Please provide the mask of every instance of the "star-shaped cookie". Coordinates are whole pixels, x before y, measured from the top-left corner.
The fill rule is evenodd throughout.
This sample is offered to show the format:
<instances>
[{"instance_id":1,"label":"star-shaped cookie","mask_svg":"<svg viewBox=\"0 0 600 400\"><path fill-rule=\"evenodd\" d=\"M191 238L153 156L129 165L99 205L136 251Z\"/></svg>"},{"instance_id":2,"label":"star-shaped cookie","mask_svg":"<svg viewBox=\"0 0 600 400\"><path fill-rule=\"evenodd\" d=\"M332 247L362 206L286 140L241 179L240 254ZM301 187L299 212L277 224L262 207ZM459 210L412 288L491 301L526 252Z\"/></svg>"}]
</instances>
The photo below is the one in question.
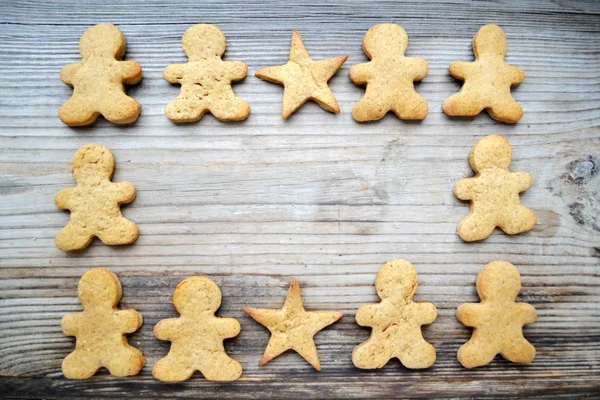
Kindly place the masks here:
<instances>
[{"instance_id":1,"label":"star-shaped cookie","mask_svg":"<svg viewBox=\"0 0 600 400\"><path fill-rule=\"evenodd\" d=\"M313 336L324 328L342 318L342 313L325 311L305 311L300 294L300 290L296 280L292 280L286 300L282 309L260 309L244 307L243 311L264 326L268 328L271 333L271 338L259 363L259 367L288 350L294 350L310 363L317 371L321 369Z\"/></svg>"},{"instance_id":2,"label":"star-shaped cookie","mask_svg":"<svg viewBox=\"0 0 600 400\"><path fill-rule=\"evenodd\" d=\"M292 36L289 59L285 65L262 68L255 73L257 77L263 80L283 85L284 91L282 116L285 120L308 100L314 100L324 109L331 112L340 113L340 108L327 83L340 68L346 60L348 56L340 56L324 60L315 61L310 58L299 33L294 29Z\"/></svg>"}]
</instances>

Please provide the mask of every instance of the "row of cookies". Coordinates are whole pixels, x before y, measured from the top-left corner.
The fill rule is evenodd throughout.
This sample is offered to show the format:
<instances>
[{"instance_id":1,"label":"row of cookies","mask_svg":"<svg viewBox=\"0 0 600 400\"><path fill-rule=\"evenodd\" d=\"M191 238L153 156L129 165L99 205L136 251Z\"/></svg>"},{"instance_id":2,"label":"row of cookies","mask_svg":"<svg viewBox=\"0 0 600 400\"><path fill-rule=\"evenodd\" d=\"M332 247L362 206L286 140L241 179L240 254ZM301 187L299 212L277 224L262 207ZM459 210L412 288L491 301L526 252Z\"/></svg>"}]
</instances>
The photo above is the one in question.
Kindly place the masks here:
<instances>
[{"instance_id":1,"label":"row of cookies","mask_svg":"<svg viewBox=\"0 0 600 400\"><path fill-rule=\"evenodd\" d=\"M221 318L214 315L221 305L221 292L218 286L206 277L196 276L184 279L174 291L173 302L180 317L162 320L155 325L154 334L158 339L172 342L167 355L153 365L152 374L156 379L167 382L186 381L198 370L207 380L228 381L239 379L243 367L226 353L222 340L237 336L240 331L240 323L232 318ZM63 361L62 367L65 377L73 379L87 379L104 366L114 376L138 375L144 364L143 352L128 344L125 334L136 332L142 325L142 315L134 310L120 310L116 308L122 296L121 283L115 274L105 268L94 268L85 273L79 282L78 295L84 311L65 315L60 324L65 335L76 337L76 348ZM436 360L436 349L422 337L421 326L433 323L437 317L437 309L432 303L417 303L412 300L418 285L417 272L412 264L402 259L385 263L377 275L374 285L381 302L361 306L354 317L359 325L373 328L369 339L355 348L352 355L353 364L360 369L381 369L391 358L398 358L405 367L412 369L429 368ZM535 356L535 349L523 336L522 327L535 321L537 316L535 308L528 304L514 302L521 289L520 273L512 264L502 261L494 261L483 268L477 276L476 285L481 303L460 305L456 313L458 320L466 326L474 328L471 338L458 349L458 360L466 369L486 365L500 354L510 362L530 363ZM341 312L305 310L297 282L292 280L283 308L277 309L242 308L244 312L271 331L271 337L260 361L259 367L288 350L294 350L320 372L321 368L313 336L342 317Z\"/></svg>"},{"instance_id":2,"label":"row of cookies","mask_svg":"<svg viewBox=\"0 0 600 400\"><path fill-rule=\"evenodd\" d=\"M60 73L61 81L75 88L72 97L59 108L59 118L69 126L81 126L93 123L99 115L116 124L126 124L136 121L140 113L140 104L125 94L124 86L139 83L142 77L141 65L132 61L121 61L125 52L125 39L120 30L110 23L90 27L80 38L79 49L83 61L63 67ZM165 115L176 123L199 121L207 111L222 121L237 121L246 119L251 111L248 103L235 95L231 86L232 82L242 80L248 73L247 65L240 61L222 61L227 42L224 34L213 25L197 24L186 30L182 38L183 50L189 59L189 63L169 65L164 71L164 78L171 83L181 85L181 91L178 97L166 106ZM428 74L428 65L425 59L405 57L409 39L403 28L395 24L379 24L368 30L363 41L363 50L371 61L353 66L350 71L350 78L356 85L366 85L365 95L353 108L352 114L354 119L360 122L378 120L390 111L405 120L423 120L429 111L425 98L416 93L413 82L422 80ZM524 80L523 70L505 63L507 45L504 31L496 25L484 25L473 38L474 62L453 62L449 68L452 77L465 81L462 90L443 101L443 111L450 116L476 116L485 108L493 119L508 123L516 123L523 115L522 107L511 97L510 88ZM327 83L346 61L347 55L315 61L310 58L299 33L293 30L289 59L285 65L262 68L254 74L261 79L284 86L282 117L287 118L309 100L315 101L325 110L339 114L340 108Z\"/></svg>"},{"instance_id":3,"label":"row of cookies","mask_svg":"<svg viewBox=\"0 0 600 400\"><path fill-rule=\"evenodd\" d=\"M106 147L96 144L84 145L77 151L71 162L71 172L77 183L77 187L61 190L55 197L55 204L59 209L70 210L70 221L57 235L55 241L57 248L66 251L78 250L89 246L95 236L108 245L132 244L138 237L138 229L135 223L123 217L119 205L133 202L136 194L135 187L129 182L114 183L110 180L114 170L114 159L112 153ZM454 187L454 195L462 200L468 200L472 203L468 215L458 223L457 233L465 241L469 242L486 239L495 228L499 227L508 234L516 234L531 230L536 222L536 213L520 204L519 193L530 187L532 180L530 174L523 172L512 173L508 170L512 157L511 145L502 135L491 135L483 138L474 145L468 160L476 174L473 178L461 179Z\"/></svg>"}]
</instances>

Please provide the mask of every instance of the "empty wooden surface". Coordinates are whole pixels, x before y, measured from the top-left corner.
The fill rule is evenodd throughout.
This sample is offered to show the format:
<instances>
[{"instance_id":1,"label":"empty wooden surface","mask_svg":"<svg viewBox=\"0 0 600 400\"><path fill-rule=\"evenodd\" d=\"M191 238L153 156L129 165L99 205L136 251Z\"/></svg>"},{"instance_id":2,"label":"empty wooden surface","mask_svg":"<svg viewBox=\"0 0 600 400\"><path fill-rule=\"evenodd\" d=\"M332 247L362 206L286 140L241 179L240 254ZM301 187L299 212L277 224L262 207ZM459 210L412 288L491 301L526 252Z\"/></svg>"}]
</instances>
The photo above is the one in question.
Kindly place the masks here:
<instances>
[{"instance_id":1,"label":"empty wooden surface","mask_svg":"<svg viewBox=\"0 0 600 400\"><path fill-rule=\"evenodd\" d=\"M385 397L600 396L600 3L591 1L441 3L305 1L189 2L134 0L116 3L72 1L6 1L0 18L0 396L41 398L121 397L307 397ZM151 377L151 366L168 351L169 343L156 340L151 330L159 319L177 316L170 299L178 282L191 275L207 275L224 291L220 315L238 318L242 325L241 335L225 344L230 354L244 365L243 377L234 383L210 383L197 374L183 384L167 385ZM73 349L74 340L61 334L60 319L66 313L81 309L76 296L78 278L90 267L106 266L120 276L124 291L122 306L143 312L144 325L129 341L143 350L148 362L139 376L119 380L103 372L85 381L65 380L61 372L61 360ZM424 335L439 351L435 365L427 370L407 371L396 359L378 371L357 370L350 361L353 348L368 337L369 331L354 324L354 314L359 305L378 301L373 284L376 272L387 260L403 258L415 264L421 281L415 300L435 303L439 313L437 321L424 329ZM127 39L127 59L138 61L143 67L143 82L127 91L142 104L142 115L135 124L123 128L100 120L91 127L72 129L60 123L56 110L72 93L57 77L62 65L79 61L78 38L91 24L117 23ZM136 201L122 210L141 229L138 241L129 247L108 247L96 241L85 251L68 255L54 247L54 237L68 220L68 214L55 209L52 197L61 189L75 185L68 168L73 152L86 143L100 143L113 150L117 165L114 181L133 181L139 193ZM454 318L457 305L477 300L474 284L476 273L489 262L498 259L512 262L522 273L523 288L519 298L537 307L539 320L523 331L538 351L531 365L514 365L498 357L491 365L470 371L459 366L455 352L471 333ZM187 62L179 41L186 28L199 22L216 24L228 37L225 59L246 61L250 75L233 89L252 106L248 121L222 124L209 115L193 125L173 125L164 115L163 108L180 91L161 77L167 64ZM474 142L491 132L506 135L513 147L512 171L529 171L534 185L522 195L522 202L537 212L538 222L532 232L512 237L497 231L483 243L463 243L454 232L469 207L451 194L455 181L472 174L466 158ZM377 123L359 124L351 119L351 108L365 90L349 82L348 71L352 65L367 61L360 44L368 27L385 21L401 24L409 35L408 55L427 59L430 73L416 89L429 102L429 116L421 123L401 121L391 114ZM526 70L526 79L513 93L524 109L524 118L514 126L497 123L484 113L475 118L450 119L441 112L442 101L461 87L446 71L452 60L472 60L471 39L482 24L499 23L509 37L507 62ZM342 320L315 336L323 371L318 373L295 353L286 353L260 368L256 365L268 340L268 332L240 310L243 306L280 308L292 278L298 279L307 309L338 310L344 313ZM282 88L253 77L259 67L285 63L293 28L299 30L314 60L349 54L349 59L330 84L343 112L338 115L327 113L312 102L286 121L280 120Z\"/></svg>"}]
</instances>

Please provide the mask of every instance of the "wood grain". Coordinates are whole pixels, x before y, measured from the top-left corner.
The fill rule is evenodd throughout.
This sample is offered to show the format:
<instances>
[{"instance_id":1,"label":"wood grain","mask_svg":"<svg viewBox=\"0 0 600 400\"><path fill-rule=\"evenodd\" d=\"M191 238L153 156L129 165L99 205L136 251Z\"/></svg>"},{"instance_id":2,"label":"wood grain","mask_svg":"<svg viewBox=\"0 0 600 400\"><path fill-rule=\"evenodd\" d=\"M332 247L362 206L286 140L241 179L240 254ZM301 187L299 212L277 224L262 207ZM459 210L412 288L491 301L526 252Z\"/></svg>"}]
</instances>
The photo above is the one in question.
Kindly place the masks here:
<instances>
[{"instance_id":1,"label":"wood grain","mask_svg":"<svg viewBox=\"0 0 600 400\"><path fill-rule=\"evenodd\" d=\"M127 2L7 1L0 15L0 333L0 397L22 398L141 397L317 398L416 397L600 397L600 73L600 3L592 1L438 3L338 1L171 2L131 0ZM242 364L245 372L239 382L209 383L197 375L183 384L169 385L152 380L151 365L168 352L168 344L154 339L151 329L158 320L176 315L170 297L178 282L190 275L207 275L222 287L224 301L219 315L239 318L243 332L225 346ZM114 379L104 372L86 381L64 380L59 366L75 342L60 332L60 317L81 308L76 298L77 279L92 266L106 266L118 274L125 290L122 305L144 313L144 326L129 341L143 350L148 362L138 377ZM411 372L394 360L380 371L362 371L352 367L351 350L370 333L353 322L358 306L377 301L373 284L377 270L388 260L403 258L415 264L421 281L415 300L433 302L439 309L438 321L424 329L424 335L439 351L433 368ZM133 126L119 127L102 120L88 128L71 129L61 123L56 112L72 91L57 78L61 66L78 61L77 43L82 32L92 24L114 22L124 32L128 45L126 58L142 63L143 83L127 91L143 105L142 116ZM114 181L133 181L139 197L123 211L140 229L140 239L130 247L107 247L95 241L88 250L67 255L54 247L53 238L69 218L52 204L56 191L75 185L69 173L70 158L81 145L97 142L111 149L118 163ZM523 283L521 298L537 307L539 320L524 331L539 352L532 365L516 366L498 358L487 367L466 371L456 360L456 350L471 334L454 317L459 304L476 301L475 275L486 263L498 259L509 261L522 271ZM513 237L497 232L483 243L463 243L453 232L469 206L451 195L454 182L472 174L466 158L476 140L492 132L506 135L513 147L513 169L531 172L534 182L521 201L539 214L534 231ZM180 91L161 77L167 64L186 62L179 39L187 27L200 22L216 24L229 38L225 60L244 60L251 73L233 90L252 105L248 121L224 124L207 115L199 123L177 126L164 117L163 108ZM365 90L350 83L348 69L366 60L360 45L367 28L381 22L398 22L409 34L408 56L426 58L430 73L416 89L428 101L430 113L422 123L405 123L390 115L377 123L359 124L351 119L351 108ZM514 127L496 122L484 114L472 119L450 119L441 112L441 102L461 86L446 71L452 60L472 60L470 42L480 25L498 23L509 37L507 62L525 70L526 80L512 92L526 113ZM268 332L240 311L243 306L281 308L291 278L298 279L307 309L339 310L345 314L341 321L315 337L323 370L318 373L295 353L284 354L260 369L257 364L268 339ZM343 112L335 116L309 103L285 122L280 118L282 87L265 83L252 76L258 68L286 61L292 29L299 29L313 60L348 54L349 59L330 84Z\"/></svg>"}]
</instances>

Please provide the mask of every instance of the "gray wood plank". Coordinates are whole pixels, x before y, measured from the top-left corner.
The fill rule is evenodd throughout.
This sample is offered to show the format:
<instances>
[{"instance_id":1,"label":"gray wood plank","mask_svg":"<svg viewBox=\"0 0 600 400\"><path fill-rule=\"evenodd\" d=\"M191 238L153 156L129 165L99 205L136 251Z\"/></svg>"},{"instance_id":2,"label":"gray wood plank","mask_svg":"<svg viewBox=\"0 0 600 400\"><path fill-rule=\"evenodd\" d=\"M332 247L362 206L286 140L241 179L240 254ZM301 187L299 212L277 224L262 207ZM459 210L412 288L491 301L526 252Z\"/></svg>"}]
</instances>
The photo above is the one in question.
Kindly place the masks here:
<instances>
[{"instance_id":1,"label":"gray wood plank","mask_svg":"<svg viewBox=\"0 0 600 400\"><path fill-rule=\"evenodd\" d=\"M0 255L0 396L28 398L139 397L337 397L575 397L599 395L600 353L600 89L600 3L592 1L438 3L414 2L311 1L169 2L132 0L127 2L7 1L0 15ZM151 365L167 353L169 345L154 338L151 329L158 320L176 315L170 299L178 282L190 275L207 275L223 288L221 315L239 318L243 331L225 347L245 368L240 381L214 384L197 375L185 383L170 386L151 379ZM122 305L143 312L145 324L129 341L143 350L148 362L139 376L123 379L110 378L105 371L86 381L64 380L59 366L75 342L60 332L60 317L80 308L75 292L79 277L92 266L106 266L118 274L125 290ZM370 333L353 322L358 306L378 301L373 285L376 272L390 258L411 260L420 275L416 299L436 304L440 317L423 332L439 353L435 366L423 371L409 371L393 360L380 371L362 371L352 367L351 350ZM67 128L55 114L72 91L57 78L61 66L78 60L77 43L82 32L91 25L104 22L116 23L127 37L127 58L142 63L144 81L127 91L142 104L142 116L133 126L117 127L102 120L87 128ZM125 215L137 223L142 234L134 245L115 248L97 243L79 253L65 254L54 247L54 237L69 217L52 205L56 191L73 185L68 162L78 147L96 141L113 150L117 164L114 181L133 181L139 193L134 203L123 208ZM516 264L523 276L521 299L537 307L539 320L524 331L539 352L531 365L513 365L499 358L484 368L465 370L456 359L456 351L471 333L454 318L457 305L476 300L474 277L485 264L498 258ZM521 201L538 213L538 223L532 232L513 237L496 232L483 243L463 243L453 232L469 206L452 196L453 183L471 173L466 156L476 140L492 132L506 135L513 147L513 169L531 172L534 182ZM180 90L162 79L162 71L168 64L186 62L179 39L187 27L200 22L216 24L228 37L225 59L246 61L250 75L233 89L252 106L248 121L224 124L207 115L196 124L175 126L163 114L164 107ZM408 55L428 59L430 73L416 89L429 102L429 116L421 123L406 123L390 115L377 123L355 124L349 112L365 90L349 82L348 69L366 60L360 45L367 28L381 22L398 22L409 33ZM497 123L484 114L472 119L451 119L441 112L441 102L461 86L446 71L451 61L472 59L471 38L487 22L501 25L508 36L508 62L525 69L526 80L512 92L526 113L516 126ZM315 337L323 369L319 374L295 353L284 354L260 369L257 364L269 334L241 311L241 306L280 307L291 278L298 278L307 308L339 310L346 316ZM343 112L335 116L309 103L287 121L280 120L282 87L262 82L252 75L260 67L285 63L292 29L299 29L314 60L346 54L350 57L330 84Z\"/></svg>"}]
</instances>

